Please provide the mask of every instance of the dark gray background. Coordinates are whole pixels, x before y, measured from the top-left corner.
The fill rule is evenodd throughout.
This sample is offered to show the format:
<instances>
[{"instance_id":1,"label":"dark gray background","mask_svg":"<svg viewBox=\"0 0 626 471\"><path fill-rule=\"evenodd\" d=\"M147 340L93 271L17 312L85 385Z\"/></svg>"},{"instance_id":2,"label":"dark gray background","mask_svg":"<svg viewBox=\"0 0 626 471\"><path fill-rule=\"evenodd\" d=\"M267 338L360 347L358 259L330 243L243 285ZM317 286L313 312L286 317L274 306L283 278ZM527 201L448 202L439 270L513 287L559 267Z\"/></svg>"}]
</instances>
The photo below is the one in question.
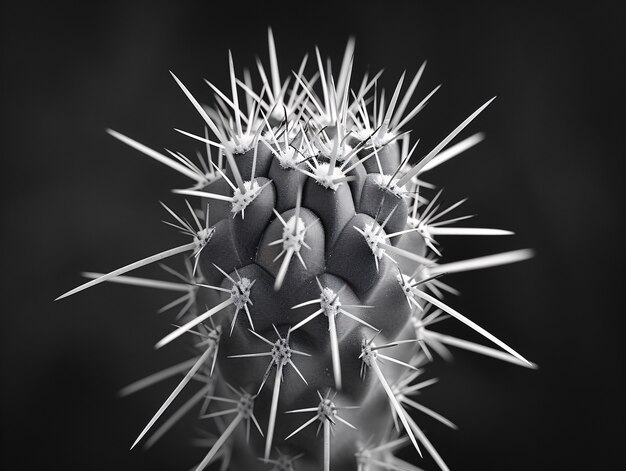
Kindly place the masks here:
<instances>
[{"instance_id":1,"label":"dark gray background","mask_svg":"<svg viewBox=\"0 0 626 471\"><path fill-rule=\"evenodd\" d=\"M180 243L182 239L158 221L166 217L157 200L181 206L169 189L188 182L103 133L111 126L157 148L168 147L188 151L195 147L171 128L200 129L200 121L167 72L173 69L197 95L209 98L204 76L223 88L227 85L227 50L231 47L239 70L259 54L267 64L266 27L274 27L282 73L286 75L315 44L338 61L349 33L357 37L355 75L385 67L383 82L390 89L405 68L413 74L423 59L429 59L420 96L442 81L445 86L412 124L426 151L490 96L499 97L465 132L486 131L488 139L477 148L429 175L431 182L444 186L448 203L469 195L465 211L479 214L474 224L507 228L518 232L512 239L443 240L449 260L523 247L536 248L536 259L519 265L456 276L449 280L464 292L453 304L542 367L533 372L460 351L453 365L438 364L430 373L442 379L421 397L424 403L454 420L461 428L456 433L424 418L426 431L453 469L607 469L623 450L624 321L621 300L623 256L623 116L624 50L619 47L623 18L615 4L594 1L587 6L484 3L462 6L447 2L336 2L326 5L311 1L280 7L270 3L160 2L97 3L3 2L2 13L2 360L2 447L0 461L3 469L189 469L203 452L187 445L197 422L189 419L148 453L127 448L173 386L172 382L126 399L117 399L116 390L141 376L186 357L179 345L155 353L151 346L168 331L170 316L154 314L170 297L135 288L105 285L55 304L52 299L80 282L80 270L108 270ZM467 331L450 323L447 331L467 335ZM141 273L157 276L157 268Z\"/></svg>"}]
</instances>

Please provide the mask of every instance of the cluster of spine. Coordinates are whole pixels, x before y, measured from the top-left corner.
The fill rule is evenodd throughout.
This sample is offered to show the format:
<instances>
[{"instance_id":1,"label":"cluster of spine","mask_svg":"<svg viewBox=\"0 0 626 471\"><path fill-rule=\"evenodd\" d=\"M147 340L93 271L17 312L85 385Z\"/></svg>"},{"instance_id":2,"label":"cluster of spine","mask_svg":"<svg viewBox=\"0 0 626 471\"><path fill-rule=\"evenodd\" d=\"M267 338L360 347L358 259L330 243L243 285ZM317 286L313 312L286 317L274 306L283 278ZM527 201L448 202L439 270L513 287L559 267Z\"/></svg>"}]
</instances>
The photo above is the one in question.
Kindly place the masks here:
<instances>
[{"instance_id":1,"label":"cluster of spine","mask_svg":"<svg viewBox=\"0 0 626 471\"><path fill-rule=\"evenodd\" d=\"M349 41L337 76L316 48L314 74L306 76L307 57L286 80L280 77L272 31L268 32L270 72L257 60L260 88L255 89L249 70L238 79L229 53L230 89L226 94L207 81L215 96L212 107L201 104L175 75L174 79L203 120L205 133L179 132L206 145L206 155L198 153L198 164L179 152L161 153L111 129L110 135L193 180L190 188L173 191L199 200L194 204L186 202L190 216L182 217L164 205L175 227L191 241L105 274L84 273L91 280L60 297L67 296L105 281L162 289L181 294L163 309L179 308L174 330L156 344L159 349L182 336L197 352L193 358L134 383L121 392L129 394L177 374L184 377L135 440L133 447L145 439L149 447L188 412L199 409L206 433L197 442L208 449L196 471L221 461L221 469L310 470L316 469L419 470L393 454L403 446L412 446L417 454L428 453L442 470L448 468L420 427L424 414L454 429L453 423L421 404L414 397L437 379L422 379L426 366L438 356L449 358L449 346L469 350L523 366L535 367L517 352L442 300L456 291L440 279L443 275L519 261L532 256L528 249L442 264L440 236L508 236L509 231L458 226L467 217L452 214L464 201L444 207L439 193L423 177L427 172L483 140L480 133L448 146L492 100L481 106L432 149L419 158L418 142L406 127L440 87L412 102L426 64L422 65L406 87L404 73L389 96L378 85L381 72L356 84L351 80L354 43ZM126 276L129 271L184 253L187 273L163 266L176 282ZM451 316L499 347L494 348L441 333L432 326ZM185 387L196 391L165 420L160 421Z\"/></svg>"}]
</instances>

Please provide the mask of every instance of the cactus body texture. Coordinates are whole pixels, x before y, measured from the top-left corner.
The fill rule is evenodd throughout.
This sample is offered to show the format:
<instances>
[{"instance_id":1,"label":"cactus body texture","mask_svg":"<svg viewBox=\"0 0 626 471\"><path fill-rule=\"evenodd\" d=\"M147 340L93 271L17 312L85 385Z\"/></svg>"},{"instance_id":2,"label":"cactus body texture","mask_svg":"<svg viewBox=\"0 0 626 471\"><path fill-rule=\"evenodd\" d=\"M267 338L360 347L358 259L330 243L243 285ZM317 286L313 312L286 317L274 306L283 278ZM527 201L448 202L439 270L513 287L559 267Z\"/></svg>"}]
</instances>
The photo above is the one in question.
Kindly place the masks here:
<instances>
[{"instance_id":1,"label":"cactus body texture","mask_svg":"<svg viewBox=\"0 0 626 471\"><path fill-rule=\"evenodd\" d=\"M447 344L525 366L534 366L515 351L443 301L443 294L455 291L440 280L441 275L527 259L531 252L524 250L441 264L440 235L508 235L507 231L462 227L454 224L465 218L454 213L460 202L443 208L434 187L421 178L424 173L482 140L481 134L447 146L491 101L484 104L420 159L405 127L437 89L415 104L410 103L424 69L423 65L406 88L403 75L388 98L377 89L378 74L355 85L351 80L353 44L350 40L338 75L334 77L316 49L316 75L305 78L306 59L289 80L280 79L273 38L269 31L270 73L259 63L262 87L255 91L249 72L239 81L230 56L231 91L225 94L209 83L217 99L214 108L202 106L177 77L173 77L207 126L204 135L186 134L206 144L207 153L197 164L180 153L163 154L115 131L109 131L115 137L194 180L191 188L174 191L197 200L184 218L167 207L172 225L192 239L187 243L104 275L87 273L92 280L63 296L106 281L131 284L183 292L169 307L180 306L177 327L156 345L160 347L174 341L193 343L196 357L129 386L123 392L130 393L178 373L184 377L136 440L152 444L188 410L199 410L208 436L201 438L208 451L196 469L200 470L218 462L223 469L310 470L324 469L363 470L419 469L393 455L402 446L414 447L416 455L430 455L441 469L448 468L419 426L424 413L453 428L454 424L416 401L415 395L436 380L420 378L435 355L448 356ZM189 271L176 282L144 279L125 275L129 270L184 253ZM430 326L446 317L454 317L496 345L497 349L441 334ZM198 390L184 405L171 406L185 387Z\"/></svg>"}]
</instances>

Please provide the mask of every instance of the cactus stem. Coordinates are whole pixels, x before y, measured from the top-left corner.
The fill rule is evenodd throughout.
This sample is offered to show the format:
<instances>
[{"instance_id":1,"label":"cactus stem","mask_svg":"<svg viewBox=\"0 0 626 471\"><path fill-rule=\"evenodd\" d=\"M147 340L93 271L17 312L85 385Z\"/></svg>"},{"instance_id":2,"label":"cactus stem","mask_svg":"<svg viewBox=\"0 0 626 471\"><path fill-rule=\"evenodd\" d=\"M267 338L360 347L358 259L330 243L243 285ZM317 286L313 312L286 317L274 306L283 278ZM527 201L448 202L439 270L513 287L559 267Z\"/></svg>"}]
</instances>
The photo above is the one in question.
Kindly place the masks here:
<instances>
[{"instance_id":1,"label":"cactus stem","mask_svg":"<svg viewBox=\"0 0 626 471\"><path fill-rule=\"evenodd\" d=\"M255 91L249 68L238 79L231 50L227 51L229 88L222 91L205 79L213 105L203 106L173 72L172 77L203 120L203 133L174 130L206 148L191 156L168 149L157 151L114 130L106 130L111 136L193 181L175 193L218 201L217 227L209 227L209 211L185 203L192 216L180 216L162 203L169 215L164 222L191 238L190 243L166 250L108 273L85 272L86 282L56 299L63 298L105 281L180 293L158 311L179 310L171 330L154 347L159 348L184 335L195 357L152 374L121 389L120 395L127 395L172 377L175 386L131 446L150 446L195 406L201 419L211 419L215 434L204 430L195 444L206 448L204 458L191 469L229 469L232 455L238 457L233 466L293 471L295 459L309 454L305 466L317 465L326 471L351 457L358 471L418 471L417 467L393 456L401 446L410 444L421 455L423 446L442 470L449 469L410 414L423 413L453 429L455 424L418 401L423 389L439 381L435 378L422 380L423 368L437 355L449 360L455 347L530 368L538 368L500 340L442 301L448 293L460 293L438 279L444 275L516 262L532 257L532 250L520 250L444 263L439 236L501 236L514 234L507 230L452 225L473 216L452 216L465 199L446 207L441 191L420 177L484 140L482 132L465 138L460 135L493 100L486 101L413 165L419 141L413 143L405 127L424 108L442 85L426 91L416 106L411 103L427 64L423 62L411 80L404 70L391 93L378 86L382 70L351 87L354 58L354 38L348 40L337 77L329 57L324 62L316 46L312 77L304 77L308 55L288 77L281 79L273 31L268 27L269 68L256 58L262 89ZM307 391L328 382L331 367L333 384L324 398L318 389L319 406L285 411L306 414L305 422L283 440L288 440L306 428L288 447L306 451L293 458L273 446L275 434L284 434L278 407L302 407ZM185 257L186 275L164 268L177 279L171 281L127 276L127 272L178 254ZM337 414L360 406L335 407L334 400L341 390L364 406L361 432L341 430L341 439L331 443L337 422L356 428ZM487 346L432 331L432 326L452 316L496 345ZM280 321L285 338L273 323L275 335L267 338L254 331L251 290L257 279L260 296L253 309L265 311L256 324ZM235 247L243 250L234 267L212 271L211 262L233 258ZM263 391L263 419L268 421L264 432L254 416L254 401ZM216 369L221 334L229 324L231 337L224 340L223 368ZM229 364L251 371L234 377L234 387L224 380ZM321 224L315 215L332 215L345 206L337 224ZM315 274L320 297L303 302L313 285L305 283ZM290 334L301 328L294 338L315 356L290 348ZM361 350L356 364L346 363L351 348L360 340ZM340 299L356 296L378 306L340 303ZM357 271L349 281L340 275L347 262ZM259 443L250 443L251 421L263 438ZM316 423L317 447L304 443L313 432L311 425ZM376 413L381 401L389 403L386 418ZM202 309L200 288L213 290ZM321 284L320 275L330 276L334 290ZM386 350L403 344L402 357ZM218 383L222 385L227 397L214 396ZM312 357L308 362L295 361L295 354ZM362 383L351 375L359 364ZM256 340L234 328L247 327ZM310 386L294 361L310 375ZM371 319L386 332L382 341L381 330L365 321ZM328 338L320 328L327 326L321 315L328 317ZM319 206L317 192L330 200ZM241 384L259 389L251 396ZM249 339L263 344L243 348ZM285 367L293 367L285 383ZM173 411L174 400L185 404ZM191 399L180 397L185 387ZM409 336L401 326L408 320ZM304 184L312 190L303 197ZM364 338L364 327L374 331ZM248 208L250 221L242 222ZM404 293L409 310L401 304ZM290 309L306 308L289 315ZM297 373L306 388L294 378ZM212 148L218 149L213 162Z\"/></svg>"}]
</instances>

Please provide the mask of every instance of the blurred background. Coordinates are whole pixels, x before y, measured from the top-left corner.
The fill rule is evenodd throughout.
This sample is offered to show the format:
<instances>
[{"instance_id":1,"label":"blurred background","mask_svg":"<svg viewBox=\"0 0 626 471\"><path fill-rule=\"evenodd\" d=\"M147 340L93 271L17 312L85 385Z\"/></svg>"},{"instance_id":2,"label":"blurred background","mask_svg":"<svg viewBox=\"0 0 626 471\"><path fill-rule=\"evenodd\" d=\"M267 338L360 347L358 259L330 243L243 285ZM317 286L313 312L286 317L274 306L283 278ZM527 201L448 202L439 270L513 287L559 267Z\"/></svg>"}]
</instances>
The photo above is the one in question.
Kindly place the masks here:
<instances>
[{"instance_id":1,"label":"blurred background","mask_svg":"<svg viewBox=\"0 0 626 471\"><path fill-rule=\"evenodd\" d=\"M455 432L423 417L423 428L452 469L511 470L546 469L609 469L622 452L624 436L624 325L622 304L624 167L622 97L624 79L623 18L616 2L594 2L585 9L525 3L376 2L348 1L328 3L154 2L2 2L2 154L1 165L2 193L1 438L0 467L6 470L23 469L158 470L189 469L204 453L189 443L200 423L190 416L150 451L127 449L176 383L167 382L128 398L118 399L117 390L139 378L188 357L180 344L155 352L152 345L168 331L172 315L155 312L173 298L165 293L116 285L103 285L57 303L51 300L81 282L81 270L106 271L181 243L181 237L158 221L167 218L158 201L181 207L169 189L187 184L186 179L111 138L103 131L109 126L157 149L166 147L192 154L197 146L172 129L202 130L200 120L167 72L172 69L196 95L208 101L209 91L202 78L227 88L227 51L231 48L239 72L259 55L267 66L267 26L273 26L283 77L298 66L302 56L317 46L337 63L350 34L356 37L355 77L385 68L381 84L391 89L404 69L412 76L425 58L429 63L416 95L420 98L441 82L443 87L411 125L426 152L475 109L495 94L499 97L460 137L483 130L488 138L477 147L427 175L429 181L443 187L448 205L468 195L462 214L478 214L473 225L511 229L517 234L509 238L442 239L448 261L526 247L537 250L532 261L447 278L463 295L449 302L540 366L535 372L459 350L451 365L439 360L427 374L441 379L421 395L421 402L453 420L460 428ZM470 332L450 321L442 331L473 338ZM430 470L436 466L409 451L404 457ZM154 267L140 274L165 277Z\"/></svg>"}]
</instances>

